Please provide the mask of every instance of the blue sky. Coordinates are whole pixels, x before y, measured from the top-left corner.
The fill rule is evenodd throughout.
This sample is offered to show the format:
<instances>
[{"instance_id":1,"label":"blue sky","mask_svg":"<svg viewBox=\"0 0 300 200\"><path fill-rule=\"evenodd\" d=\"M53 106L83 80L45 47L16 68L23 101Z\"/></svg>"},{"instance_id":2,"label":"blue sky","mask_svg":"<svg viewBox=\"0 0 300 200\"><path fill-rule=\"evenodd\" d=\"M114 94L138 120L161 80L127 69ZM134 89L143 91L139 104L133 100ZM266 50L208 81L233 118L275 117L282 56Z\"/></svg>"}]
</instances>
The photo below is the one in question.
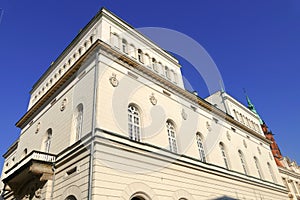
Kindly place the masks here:
<instances>
[{"instance_id":1,"label":"blue sky","mask_svg":"<svg viewBox=\"0 0 300 200\"><path fill-rule=\"evenodd\" d=\"M1 51L0 56L1 76L0 80L2 109L0 124L0 154L4 154L8 147L17 139L20 132L14 125L26 111L29 98L29 91L35 82L77 34L97 12L103 5L136 28L143 27L162 27L176 30L190 36L203 46L213 59L221 73L227 92L241 102L246 103L243 87L245 88L257 110L273 132L283 154L294 159L300 164L299 143L300 136L298 126L300 122L300 89L299 69L300 63L300 4L295 0L235 1L231 0L221 1L214 0L206 1L202 0L194 1L130 1L113 0L99 1L94 0L86 1L62 0L43 1L33 0L28 1L0 0L0 21L0 43ZM194 73L189 63L181 58L182 70L184 75L203 98L208 95L208 91L201 78ZM0 159L0 170L4 159Z\"/></svg>"}]
</instances>

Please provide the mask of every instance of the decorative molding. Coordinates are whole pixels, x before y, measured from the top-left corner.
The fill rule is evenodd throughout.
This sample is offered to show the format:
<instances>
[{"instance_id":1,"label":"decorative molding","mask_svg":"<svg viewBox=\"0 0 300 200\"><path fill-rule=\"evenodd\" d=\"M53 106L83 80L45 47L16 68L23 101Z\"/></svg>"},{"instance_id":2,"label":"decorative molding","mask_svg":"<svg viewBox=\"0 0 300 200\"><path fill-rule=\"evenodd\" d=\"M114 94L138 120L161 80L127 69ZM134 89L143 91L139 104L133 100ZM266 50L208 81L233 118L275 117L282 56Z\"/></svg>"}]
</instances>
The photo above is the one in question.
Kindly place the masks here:
<instances>
[{"instance_id":1,"label":"decorative molding","mask_svg":"<svg viewBox=\"0 0 300 200\"><path fill-rule=\"evenodd\" d=\"M185 120L186 120L188 116L184 109L182 109L181 114L182 118Z\"/></svg>"},{"instance_id":2,"label":"decorative molding","mask_svg":"<svg viewBox=\"0 0 300 200\"><path fill-rule=\"evenodd\" d=\"M206 127L209 132L212 130L210 123L207 121L206 123Z\"/></svg>"},{"instance_id":3,"label":"decorative molding","mask_svg":"<svg viewBox=\"0 0 300 200\"><path fill-rule=\"evenodd\" d=\"M119 82L117 78L115 73L112 73L111 77L109 79L110 82L113 87L117 87L119 84Z\"/></svg>"},{"instance_id":4,"label":"decorative molding","mask_svg":"<svg viewBox=\"0 0 300 200\"><path fill-rule=\"evenodd\" d=\"M156 105L157 104L157 100L154 95L154 93L152 93L149 98L149 99L152 104L152 105Z\"/></svg>"},{"instance_id":5,"label":"decorative molding","mask_svg":"<svg viewBox=\"0 0 300 200\"><path fill-rule=\"evenodd\" d=\"M194 200L194 199L192 195L186 191L182 189L181 189L179 190L178 190L174 192L172 197L174 197L171 199L175 199L178 200L176 199L184 200L188 199L189 200Z\"/></svg>"},{"instance_id":6,"label":"decorative molding","mask_svg":"<svg viewBox=\"0 0 300 200\"><path fill-rule=\"evenodd\" d=\"M40 128L40 126L41 122L38 122L36 126L35 134L37 134L39 132Z\"/></svg>"},{"instance_id":7,"label":"decorative molding","mask_svg":"<svg viewBox=\"0 0 300 200\"><path fill-rule=\"evenodd\" d=\"M110 58L119 58L115 62L123 64L127 68L137 72L140 76L143 72L144 77L146 75L150 78L156 83L161 86L168 89L189 101L193 103L197 103L199 107L206 109L211 112L223 118L227 121L248 132L254 136L261 139L266 143L271 144L271 142L262 135L235 120L230 116L222 111L213 107L211 104L189 92L184 89L172 84L159 75L145 67L136 61L124 55L120 52L111 48L111 46L98 39L84 54L84 56L81 56L79 60L74 64L72 68L68 69L68 72L64 74L62 78L40 99L32 106L16 124L16 126L21 128L25 126L32 117L37 110L42 106L53 92L57 91L61 84L67 81L70 76L79 69L81 63L95 50L101 46L100 53Z\"/></svg>"},{"instance_id":8,"label":"decorative molding","mask_svg":"<svg viewBox=\"0 0 300 200\"><path fill-rule=\"evenodd\" d=\"M66 107L67 102L67 98L64 98L61 104L60 111L64 111Z\"/></svg>"},{"instance_id":9,"label":"decorative molding","mask_svg":"<svg viewBox=\"0 0 300 200\"><path fill-rule=\"evenodd\" d=\"M120 199L125 200L131 199L134 197L141 197L146 200L158 200L158 198L156 194L151 187L150 187L144 183L140 182L134 182L129 184L128 184L126 188L123 191ZM140 192L143 191L143 193Z\"/></svg>"}]
</instances>

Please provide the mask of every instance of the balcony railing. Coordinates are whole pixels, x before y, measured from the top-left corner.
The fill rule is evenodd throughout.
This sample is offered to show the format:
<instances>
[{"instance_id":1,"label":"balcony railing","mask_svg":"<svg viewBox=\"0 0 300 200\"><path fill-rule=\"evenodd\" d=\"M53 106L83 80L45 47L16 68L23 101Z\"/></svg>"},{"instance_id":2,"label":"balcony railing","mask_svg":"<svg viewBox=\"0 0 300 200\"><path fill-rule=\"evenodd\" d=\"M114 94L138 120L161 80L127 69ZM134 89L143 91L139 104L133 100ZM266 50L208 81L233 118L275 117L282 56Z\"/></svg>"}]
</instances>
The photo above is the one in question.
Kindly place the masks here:
<instances>
[{"instance_id":1,"label":"balcony railing","mask_svg":"<svg viewBox=\"0 0 300 200\"><path fill-rule=\"evenodd\" d=\"M33 151L17 163L14 165L4 173L4 177L1 178L5 178L8 177L21 168L31 161L38 161L48 163L54 163L56 159L56 157L55 155L43 152L35 151Z\"/></svg>"}]
</instances>

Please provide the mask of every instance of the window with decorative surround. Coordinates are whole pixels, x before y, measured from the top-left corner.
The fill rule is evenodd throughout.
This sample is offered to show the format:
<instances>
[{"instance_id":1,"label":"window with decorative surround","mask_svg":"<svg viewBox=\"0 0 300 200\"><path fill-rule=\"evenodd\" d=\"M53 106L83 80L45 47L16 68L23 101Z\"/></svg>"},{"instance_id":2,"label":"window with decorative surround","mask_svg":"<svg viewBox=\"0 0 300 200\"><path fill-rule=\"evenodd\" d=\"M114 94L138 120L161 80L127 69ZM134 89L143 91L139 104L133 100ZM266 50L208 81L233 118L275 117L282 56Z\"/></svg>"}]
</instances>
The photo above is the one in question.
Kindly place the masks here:
<instances>
[{"instance_id":1,"label":"window with decorative surround","mask_svg":"<svg viewBox=\"0 0 300 200\"><path fill-rule=\"evenodd\" d=\"M273 182L277 182L276 178L273 171L272 167L268 161L267 165L268 165L269 172L273 181Z\"/></svg>"},{"instance_id":2,"label":"window with decorative surround","mask_svg":"<svg viewBox=\"0 0 300 200\"><path fill-rule=\"evenodd\" d=\"M119 36L115 33L111 33L111 45L114 47L119 48Z\"/></svg>"},{"instance_id":3,"label":"window with decorative surround","mask_svg":"<svg viewBox=\"0 0 300 200\"><path fill-rule=\"evenodd\" d=\"M138 61L142 63L144 63L143 53L141 49L138 49Z\"/></svg>"},{"instance_id":4,"label":"window with decorative surround","mask_svg":"<svg viewBox=\"0 0 300 200\"><path fill-rule=\"evenodd\" d=\"M124 39L122 39L122 51L127 54L128 52L128 44L126 40Z\"/></svg>"},{"instance_id":5,"label":"window with decorative surround","mask_svg":"<svg viewBox=\"0 0 300 200\"><path fill-rule=\"evenodd\" d=\"M140 141L141 139L141 124L140 113L137 107L133 105L129 105L128 108L128 127L129 137L131 140Z\"/></svg>"},{"instance_id":6,"label":"window with decorative surround","mask_svg":"<svg viewBox=\"0 0 300 200\"><path fill-rule=\"evenodd\" d=\"M175 152L173 153L177 153L178 149L177 150L176 134L175 126L173 122L169 120L166 123L167 130L168 136L169 145L170 151Z\"/></svg>"},{"instance_id":7,"label":"window with decorative surround","mask_svg":"<svg viewBox=\"0 0 300 200\"><path fill-rule=\"evenodd\" d=\"M220 141L219 145L222 157L226 168L229 169L229 162L227 156L227 154L225 150L224 144L221 142Z\"/></svg>"},{"instance_id":8,"label":"window with decorative surround","mask_svg":"<svg viewBox=\"0 0 300 200\"><path fill-rule=\"evenodd\" d=\"M205 162L206 162L206 159L205 152L202 140L201 134L199 133L197 133L196 136L197 144L200 157L200 161Z\"/></svg>"},{"instance_id":9,"label":"window with decorative surround","mask_svg":"<svg viewBox=\"0 0 300 200\"><path fill-rule=\"evenodd\" d=\"M258 160L255 156L254 159L254 160L257 172L259 176L259 178L263 179L263 175L261 171L260 165Z\"/></svg>"},{"instance_id":10,"label":"window with decorative surround","mask_svg":"<svg viewBox=\"0 0 300 200\"><path fill-rule=\"evenodd\" d=\"M245 174L249 174L248 173L246 162L244 156L244 155L240 149L239 151L238 151L241 163Z\"/></svg>"}]
</instances>

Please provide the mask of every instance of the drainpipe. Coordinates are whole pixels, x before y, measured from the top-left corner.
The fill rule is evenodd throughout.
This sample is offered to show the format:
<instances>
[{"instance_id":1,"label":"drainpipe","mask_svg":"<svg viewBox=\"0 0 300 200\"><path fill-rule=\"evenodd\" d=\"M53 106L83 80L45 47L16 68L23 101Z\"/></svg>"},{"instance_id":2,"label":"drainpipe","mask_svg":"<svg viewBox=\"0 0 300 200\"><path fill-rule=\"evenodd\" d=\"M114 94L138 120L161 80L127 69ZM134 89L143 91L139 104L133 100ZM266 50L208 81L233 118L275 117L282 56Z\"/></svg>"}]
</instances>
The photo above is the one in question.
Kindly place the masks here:
<instances>
[{"instance_id":1,"label":"drainpipe","mask_svg":"<svg viewBox=\"0 0 300 200\"><path fill-rule=\"evenodd\" d=\"M94 83L93 99L92 120L92 136L90 152L90 159L89 164L90 162L89 169L89 173L88 190L88 200L91 200L92 198L92 187L93 177L94 151L94 145L96 120L96 109L97 97L98 83L98 79L99 61L99 56L100 52L96 52L96 56L95 60L96 60L95 66Z\"/></svg>"}]
</instances>

